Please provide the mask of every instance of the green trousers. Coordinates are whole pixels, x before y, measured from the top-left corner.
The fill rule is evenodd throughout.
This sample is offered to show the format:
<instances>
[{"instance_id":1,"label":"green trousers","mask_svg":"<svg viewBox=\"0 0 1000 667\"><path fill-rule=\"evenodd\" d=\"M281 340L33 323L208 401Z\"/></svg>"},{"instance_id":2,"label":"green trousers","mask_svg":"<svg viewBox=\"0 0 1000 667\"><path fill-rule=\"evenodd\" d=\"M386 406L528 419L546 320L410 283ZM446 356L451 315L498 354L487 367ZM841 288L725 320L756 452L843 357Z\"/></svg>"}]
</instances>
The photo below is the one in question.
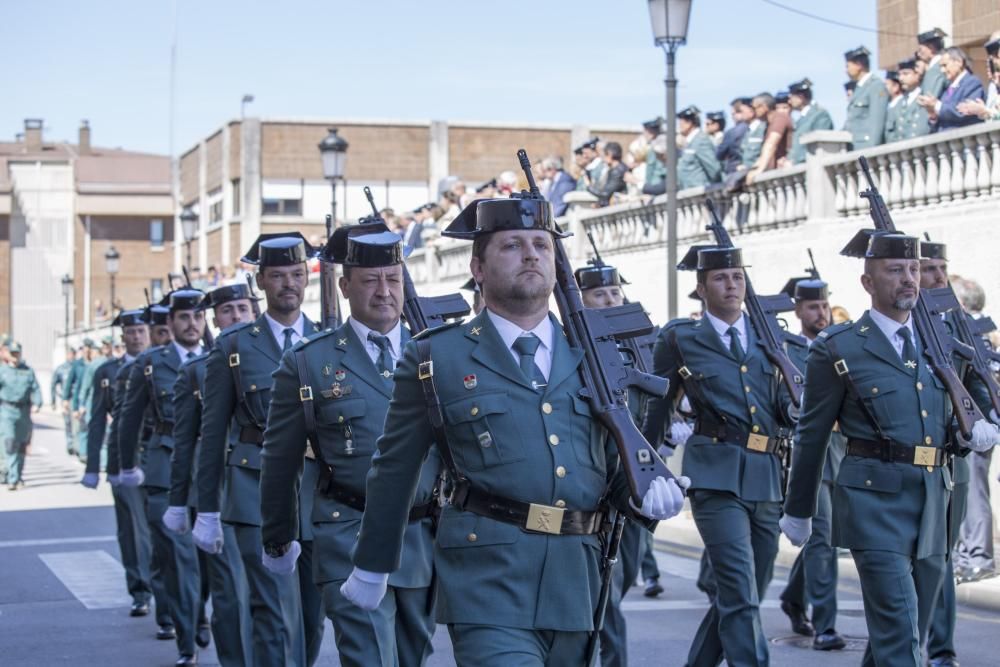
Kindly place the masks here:
<instances>
[{"instance_id":1,"label":"green trousers","mask_svg":"<svg viewBox=\"0 0 1000 667\"><path fill-rule=\"evenodd\" d=\"M835 630L837 611L836 591L838 575L837 550L832 545L832 520L831 483L823 482L820 487L817 510L812 523L812 533L796 559L790 572L787 585L781 595L781 600L806 609L812 604L811 619L817 634Z\"/></svg>"},{"instance_id":2,"label":"green trousers","mask_svg":"<svg viewBox=\"0 0 1000 667\"><path fill-rule=\"evenodd\" d=\"M589 632L572 632L461 624L450 624L449 631L453 646L455 662L458 667L545 667L584 666Z\"/></svg>"}]
</instances>

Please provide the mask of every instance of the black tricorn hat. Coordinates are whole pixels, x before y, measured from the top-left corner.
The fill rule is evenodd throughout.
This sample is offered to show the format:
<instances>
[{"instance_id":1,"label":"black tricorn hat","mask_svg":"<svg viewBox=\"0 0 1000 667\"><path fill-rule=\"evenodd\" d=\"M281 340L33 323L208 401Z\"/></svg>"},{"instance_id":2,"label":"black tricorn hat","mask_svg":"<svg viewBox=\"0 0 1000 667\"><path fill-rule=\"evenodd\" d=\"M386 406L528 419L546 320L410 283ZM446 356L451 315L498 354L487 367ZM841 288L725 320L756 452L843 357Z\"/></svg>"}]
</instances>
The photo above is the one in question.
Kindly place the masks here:
<instances>
[{"instance_id":1,"label":"black tricorn hat","mask_svg":"<svg viewBox=\"0 0 1000 667\"><path fill-rule=\"evenodd\" d=\"M160 304L168 306L170 312L186 310L199 310L206 297L205 293L196 289L186 287L170 292Z\"/></svg>"},{"instance_id":2,"label":"black tricorn hat","mask_svg":"<svg viewBox=\"0 0 1000 667\"><path fill-rule=\"evenodd\" d=\"M677 266L677 270L691 270L704 271L737 268L745 268L742 258L742 252L740 248L730 247L722 247L715 245L696 245L691 247L685 256Z\"/></svg>"},{"instance_id":3,"label":"black tricorn hat","mask_svg":"<svg viewBox=\"0 0 1000 667\"><path fill-rule=\"evenodd\" d=\"M509 198L479 199L469 204L441 234L446 237L472 240L478 236L499 231L516 230L536 230L547 231L559 238L566 238L571 234L561 232L554 223L549 203L543 199L516 196Z\"/></svg>"},{"instance_id":4,"label":"black tricorn hat","mask_svg":"<svg viewBox=\"0 0 1000 667\"><path fill-rule=\"evenodd\" d=\"M846 61L858 62L868 67L870 52L865 46L860 46L843 53Z\"/></svg>"},{"instance_id":5,"label":"black tricorn hat","mask_svg":"<svg viewBox=\"0 0 1000 667\"><path fill-rule=\"evenodd\" d=\"M154 304L143 309L143 321L148 324L153 325L166 325L167 323L170 310L167 306L159 304Z\"/></svg>"},{"instance_id":6,"label":"black tricorn hat","mask_svg":"<svg viewBox=\"0 0 1000 667\"><path fill-rule=\"evenodd\" d=\"M917 38L918 44L927 44L935 42L937 40L942 40L948 34L939 28L936 27L932 29L918 34Z\"/></svg>"},{"instance_id":7,"label":"black tricorn hat","mask_svg":"<svg viewBox=\"0 0 1000 667\"><path fill-rule=\"evenodd\" d=\"M598 144L600 140L599 137L591 137L582 143L574 149L574 153L580 153L586 148L596 150Z\"/></svg>"},{"instance_id":8,"label":"black tricorn hat","mask_svg":"<svg viewBox=\"0 0 1000 667\"><path fill-rule=\"evenodd\" d=\"M828 284L824 281L808 276L803 276L790 279L781 290L797 301L814 300L827 300L829 296Z\"/></svg>"},{"instance_id":9,"label":"black tricorn hat","mask_svg":"<svg viewBox=\"0 0 1000 667\"><path fill-rule=\"evenodd\" d=\"M885 77L886 80L890 80L899 83L899 75L897 70L886 70Z\"/></svg>"},{"instance_id":10,"label":"black tricorn hat","mask_svg":"<svg viewBox=\"0 0 1000 667\"><path fill-rule=\"evenodd\" d=\"M641 124L645 130L655 131L658 135L661 131L664 123L664 119L662 117L658 117L653 119L645 121Z\"/></svg>"},{"instance_id":11,"label":"black tricorn hat","mask_svg":"<svg viewBox=\"0 0 1000 667\"><path fill-rule=\"evenodd\" d=\"M591 265L579 268L574 272L574 276L581 290L593 289L601 287L621 286L623 283L627 284L620 276L617 268L606 265Z\"/></svg>"},{"instance_id":12,"label":"black tricorn hat","mask_svg":"<svg viewBox=\"0 0 1000 667\"><path fill-rule=\"evenodd\" d=\"M470 277L465 283L461 285L460 289L466 290L475 293L480 293L481 291L479 285L475 280L475 279Z\"/></svg>"},{"instance_id":13,"label":"black tricorn hat","mask_svg":"<svg viewBox=\"0 0 1000 667\"><path fill-rule=\"evenodd\" d=\"M359 219L357 224L340 226L336 228L324 246L319 253L319 258L324 262L340 264L344 264L348 257L349 245L348 241L351 237L377 234L390 231L383 218L373 215Z\"/></svg>"},{"instance_id":14,"label":"black tricorn hat","mask_svg":"<svg viewBox=\"0 0 1000 667\"><path fill-rule=\"evenodd\" d=\"M696 105L691 105L677 112L678 118L684 118L696 123L699 122L701 111Z\"/></svg>"},{"instance_id":15,"label":"black tricorn hat","mask_svg":"<svg viewBox=\"0 0 1000 667\"><path fill-rule=\"evenodd\" d=\"M145 308L139 308L119 311L112 323L112 326L123 327L147 324L144 318Z\"/></svg>"},{"instance_id":16,"label":"black tricorn hat","mask_svg":"<svg viewBox=\"0 0 1000 667\"><path fill-rule=\"evenodd\" d=\"M988 41L984 44L984 48L988 55L996 57L1000 51L1000 36L998 38Z\"/></svg>"},{"instance_id":17,"label":"black tricorn hat","mask_svg":"<svg viewBox=\"0 0 1000 667\"><path fill-rule=\"evenodd\" d=\"M807 78L803 78L802 80L791 83L788 87L789 94L811 93L812 84L811 80Z\"/></svg>"},{"instance_id":18,"label":"black tricorn hat","mask_svg":"<svg viewBox=\"0 0 1000 667\"><path fill-rule=\"evenodd\" d=\"M916 58L910 58L897 62L897 72L905 69L912 70L916 70Z\"/></svg>"},{"instance_id":19,"label":"black tricorn hat","mask_svg":"<svg viewBox=\"0 0 1000 667\"><path fill-rule=\"evenodd\" d=\"M726 117L723 111L719 111L706 112L706 119L709 121L719 124L723 129L726 124Z\"/></svg>"},{"instance_id":20,"label":"black tricorn hat","mask_svg":"<svg viewBox=\"0 0 1000 667\"><path fill-rule=\"evenodd\" d=\"M869 229L861 229L841 251L841 255L858 258L879 259L920 259L920 240L916 237L908 236L901 232L887 232Z\"/></svg>"},{"instance_id":21,"label":"black tricorn hat","mask_svg":"<svg viewBox=\"0 0 1000 667\"><path fill-rule=\"evenodd\" d=\"M342 264L351 267L382 267L402 264L404 260L403 241L402 237L392 232L383 231L372 233L348 236L346 255Z\"/></svg>"},{"instance_id":22,"label":"black tricorn hat","mask_svg":"<svg viewBox=\"0 0 1000 667\"><path fill-rule=\"evenodd\" d=\"M225 303L240 300L247 299L253 301L260 299L252 293L248 284L244 283L236 283L218 287L208 293L206 297L201 304L201 309L206 309L215 308Z\"/></svg>"},{"instance_id":23,"label":"black tricorn hat","mask_svg":"<svg viewBox=\"0 0 1000 667\"><path fill-rule=\"evenodd\" d=\"M776 103L787 103L789 99L789 91L777 91L774 95L774 99Z\"/></svg>"},{"instance_id":24,"label":"black tricorn hat","mask_svg":"<svg viewBox=\"0 0 1000 667\"><path fill-rule=\"evenodd\" d=\"M287 266L303 263L316 256L317 252L298 231L280 233L260 234L241 261L262 267L275 266Z\"/></svg>"},{"instance_id":25,"label":"black tricorn hat","mask_svg":"<svg viewBox=\"0 0 1000 667\"><path fill-rule=\"evenodd\" d=\"M920 242L920 255L921 259L934 259L947 261L947 245L944 243L927 241L925 240Z\"/></svg>"}]
</instances>

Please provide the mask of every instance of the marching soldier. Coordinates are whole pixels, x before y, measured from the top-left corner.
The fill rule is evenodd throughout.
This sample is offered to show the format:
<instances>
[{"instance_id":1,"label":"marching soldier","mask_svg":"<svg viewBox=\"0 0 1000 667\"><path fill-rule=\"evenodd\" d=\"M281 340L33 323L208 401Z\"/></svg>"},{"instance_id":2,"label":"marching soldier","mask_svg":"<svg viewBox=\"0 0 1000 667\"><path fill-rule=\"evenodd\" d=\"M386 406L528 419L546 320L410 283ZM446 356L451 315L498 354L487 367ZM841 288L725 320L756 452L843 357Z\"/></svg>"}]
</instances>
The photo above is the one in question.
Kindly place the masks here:
<instances>
[{"instance_id":1,"label":"marching soldier","mask_svg":"<svg viewBox=\"0 0 1000 667\"><path fill-rule=\"evenodd\" d=\"M231 525L223 525L224 547L217 555L198 550L199 563L202 574L202 601L210 593L212 602L211 626L220 665L237 667L252 664L250 640L251 628L248 585L235 534ZM170 505L163 516L163 522L172 531L183 535L190 531L190 512L197 509L197 498L193 486L195 452L200 444L202 401L205 391L206 353L182 364L174 388L174 449L171 461ZM256 300L245 283L217 287L202 301L201 310L213 309L215 327L223 331L234 325L253 320L252 302Z\"/></svg>"},{"instance_id":2,"label":"marching soldier","mask_svg":"<svg viewBox=\"0 0 1000 667\"><path fill-rule=\"evenodd\" d=\"M917 303L920 275L919 239L898 233L864 231L858 234L841 254L866 258L862 284L871 297L872 307L855 323L848 322L825 329L811 346L805 381L804 404L798 428L789 490L780 527L793 543L801 546L810 536L831 431L836 423L847 440L847 451L834 486L833 544L851 549L860 577L869 638L863 664L922 666L920 646L945 570L947 510L952 482L946 468L951 450L952 411L947 390L919 353L929 344L918 335L911 312ZM978 452L991 448L998 439L997 427L981 419L972 427L971 440L959 443Z\"/></svg>"},{"instance_id":3,"label":"marching soldier","mask_svg":"<svg viewBox=\"0 0 1000 667\"><path fill-rule=\"evenodd\" d=\"M61 408L62 398L71 370L76 358L76 350L71 346L66 346L66 358L64 362L57 366L53 373L50 387L51 407L53 411ZM65 410L61 410L64 422L67 452L70 452L73 446L73 429L72 418L69 412Z\"/></svg>"},{"instance_id":4,"label":"marching soldier","mask_svg":"<svg viewBox=\"0 0 1000 667\"><path fill-rule=\"evenodd\" d=\"M262 562L260 479L261 450L271 397L272 377L284 351L320 329L300 311L309 274L306 262L316 254L299 233L261 234L241 261L259 266L255 284L265 293L266 311L252 323L233 326L220 335L206 362L206 376L214 379L207 383L202 418L202 441L197 454L198 517L192 534L200 549L217 554L224 543L223 523L232 524L250 588L254 664L264 666L283 664L310 665L316 660L322 640L323 624L322 600L312 578L312 498L318 471L314 461L306 462L299 488L298 532L302 547L301 566L297 574L278 575L265 568Z\"/></svg>"},{"instance_id":5,"label":"marching soldier","mask_svg":"<svg viewBox=\"0 0 1000 667\"><path fill-rule=\"evenodd\" d=\"M68 445L68 455L81 457L83 453L79 447L80 436L79 432L81 428L80 419L82 413L80 409L80 391L84 373L94 353L96 346L93 340L85 337L79 353L71 365L67 378L63 386L63 412L69 415L73 436Z\"/></svg>"},{"instance_id":6,"label":"marching soldier","mask_svg":"<svg viewBox=\"0 0 1000 667\"><path fill-rule=\"evenodd\" d=\"M118 386L117 379L122 369L133 362L136 357L149 347L149 330L144 309L119 311L111 326L121 327L126 350L123 357L107 359L95 372L93 393L89 409L87 464L81 485L95 490L99 483L101 449L107 444L107 460L106 471L109 481L117 478L120 472L117 443L108 429L108 419L123 399L124 386ZM135 617L148 615L152 591L150 580L150 538L145 516L143 495L139 488L124 486L115 482L111 487L117 526L117 536L126 577L127 588L133 600L130 615ZM165 609L161 614L166 620L167 614Z\"/></svg>"},{"instance_id":7,"label":"marching soldier","mask_svg":"<svg viewBox=\"0 0 1000 667\"><path fill-rule=\"evenodd\" d=\"M900 125L899 139L907 139L925 135L930 133L931 129L928 112L925 107L917 103L917 98L922 95L921 78L917 70L917 63L913 58L898 62L897 68L900 84L904 93L904 98L902 102L902 109L899 120Z\"/></svg>"},{"instance_id":8,"label":"marching soldier","mask_svg":"<svg viewBox=\"0 0 1000 667\"><path fill-rule=\"evenodd\" d=\"M692 105L678 112L678 127L686 142L677 163L678 183L680 189L706 186L719 181L721 177L722 169L715 152L715 146L711 138L702 131L700 125L700 111L696 106Z\"/></svg>"},{"instance_id":9,"label":"marching soldier","mask_svg":"<svg viewBox=\"0 0 1000 667\"><path fill-rule=\"evenodd\" d=\"M12 341L7 344L7 359L0 366L0 443L7 458L6 482L10 491L24 486L22 478L26 449L31 440L32 430L31 411L38 412L43 404L42 393L34 372L21 358L22 350L20 343Z\"/></svg>"},{"instance_id":10,"label":"marching soldier","mask_svg":"<svg viewBox=\"0 0 1000 667\"><path fill-rule=\"evenodd\" d=\"M298 554L295 488L305 457L319 460L322 471L315 493L312 516L301 517L314 525L313 577L322 590L325 613L333 624L341 665L352 666L423 665L432 651L431 640L434 631L433 518L437 505L434 492L440 465L435 454L423 465L415 497L409 511L400 564L389 577L387 594L372 612L357 608L339 590L352 571L351 556L366 505L365 483L392 394L392 372L411 334L399 321L403 306L402 239L393 233L363 234L366 226L382 231L385 226L364 224L338 228L324 249L322 259L344 265L338 286L350 305L350 318L338 329L318 334L287 352L274 376L274 387L262 458L261 495L265 564L275 572L292 571ZM309 391L313 400L301 400L302 391Z\"/></svg>"},{"instance_id":11,"label":"marching soldier","mask_svg":"<svg viewBox=\"0 0 1000 667\"><path fill-rule=\"evenodd\" d=\"M781 608L791 620L793 632L814 637L813 648L817 650L841 650L847 645L835 628L837 609L837 549L832 546L831 533L833 511L832 488L844 455L846 444L841 434L835 430L830 435L830 442L823 468L823 482L820 487L817 512L813 517L813 531L807 543L796 558L788 578L788 583L781 595ZM817 278L808 277L791 279L782 290L794 299L796 317L800 320L802 338L806 341L805 345L789 342L787 348L789 357L798 369L804 373L809 346L832 322L827 283ZM810 603L813 609L811 622L806 612Z\"/></svg>"},{"instance_id":12,"label":"marching soldier","mask_svg":"<svg viewBox=\"0 0 1000 667\"><path fill-rule=\"evenodd\" d=\"M734 665L766 665L769 659L767 641L761 629L759 606L770 581L778 544L778 522L782 495L781 458L791 432L790 396L779 382L775 368L764 355L752 326L742 311L746 287L741 249L694 245L677 268L697 271L697 293L704 299L705 311L702 320L675 320L661 330L654 352L654 373L670 380L670 389L665 399L651 399L645 428L648 441L658 442L671 421L682 387L696 418L694 433L687 439L683 468L692 485L688 493L695 522L705 544L715 589L714 599L695 636L686 661L692 665L718 665L724 658Z\"/></svg>"},{"instance_id":13,"label":"marching soldier","mask_svg":"<svg viewBox=\"0 0 1000 667\"><path fill-rule=\"evenodd\" d=\"M886 114L888 99L884 83L870 72L870 53L863 45L845 53L846 73L855 84L849 100L844 130L852 134L852 150L876 146L881 143L885 132Z\"/></svg>"},{"instance_id":14,"label":"marching soldier","mask_svg":"<svg viewBox=\"0 0 1000 667\"><path fill-rule=\"evenodd\" d=\"M602 500L644 524L674 516L684 503L678 482L655 479L637 512L631 507L626 479L619 465L617 451L581 397L580 351L571 347L548 307L555 281L554 228L548 202L528 199L496 199L474 202L443 232L447 237L473 239L471 271L481 287L486 309L465 324L456 323L423 333L407 346L397 368L393 397L367 484L367 504L354 556L355 567L342 589L344 596L364 609L376 609L385 595L390 574L399 567L408 516L431 442L435 440L455 482L451 503L443 508L436 538L435 565L439 575L438 622L448 624L457 664L481 667L509 666L514 655L521 664L583 665L599 590L600 526L604 520ZM443 423L435 429L429 416L429 405L443 406Z\"/></svg>"},{"instance_id":15,"label":"marching soldier","mask_svg":"<svg viewBox=\"0 0 1000 667\"><path fill-rule=\"evenodd\" d=\"M799 116L794 125L793 142L789 157L793 163L805 162L807 150L801 143L802 137L811 132L819 130L832 130L834 126L832 119L828 111L813 101L812 83L807 77L799 81L789 84L789 103L792 109L799 111Z\"/></svg>"},{"instance_id":16,"label":"marching soldier","mask_svg":"<svg viewBox=\"0 0 1000 667\"><path fill-rule=\"evenodd\" d=\"M948 80L941 66L941 53L944 49L944 38L948 35L938 27L917 35L918 46L916 53L917 57L926 64L926 71L920 86L925 94L939 99L948 85Z\"/></svg>"},{"instance_id":17,"label":"marching soldier","mask_svg":"<svg viewBox=\"0 0 1000 667\"><path fill-rule=\"evenodd\" d=\"M90 411L95 387L94 382L96 371L111 357L112 339L108 338L102 339L100 348L95 348L93 355L86 364L80 383L78 400L80 419L78 445L78 456L86 465L89 448L88 443L89 425L91 417ZM102 443L97 443L98 453Z\"/></svg>"},{"instance_id":18,"label":"marching soldier","mask_svg":"<svg viewBox=\"0 0 1000 667\"><path fill-rule=\"evenodd\" d=\"M120 453L120 483L126 486L144 486L146 493L146 514L152 537L153 558L163 572L171 618L176 632L179 655L176 665L197 665L196 642L204 647L208 642L208 632L200 597L200 579L197 555L190 535L178 535L164 525L163 516L169 504L170 459L174 444L173 389L181 364L203 353L201 341L205 325L204 315L200 308L205 293L192 289L181 289L170 293L168 323L173 340L167 344L149 349L138 357L130 370L127 393L121 410L118 438ZM137 459L139 435L146 412L152 416L154 433L149 442L141 468Z\"/></svg>"}]
</instances>

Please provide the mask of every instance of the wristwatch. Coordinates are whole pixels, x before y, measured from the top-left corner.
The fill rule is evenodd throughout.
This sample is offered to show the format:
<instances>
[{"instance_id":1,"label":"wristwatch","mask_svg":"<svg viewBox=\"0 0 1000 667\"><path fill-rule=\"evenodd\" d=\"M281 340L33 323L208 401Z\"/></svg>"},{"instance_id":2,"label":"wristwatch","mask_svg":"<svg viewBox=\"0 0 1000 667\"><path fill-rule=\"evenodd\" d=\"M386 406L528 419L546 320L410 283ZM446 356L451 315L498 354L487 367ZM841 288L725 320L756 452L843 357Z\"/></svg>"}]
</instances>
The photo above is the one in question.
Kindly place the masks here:
<instances>
[{"instance_id":1,"label":"wristwatch","mask_svg":"<svg viewBox=\"0 0 1000 667\"><path fill-rule=\"evenodd\" d=\"M272 543L268 543L264 545L264 553L271 558L279 558L285 555L289 549L291 542L282 544Z\"/></svg>"}]
</instances>

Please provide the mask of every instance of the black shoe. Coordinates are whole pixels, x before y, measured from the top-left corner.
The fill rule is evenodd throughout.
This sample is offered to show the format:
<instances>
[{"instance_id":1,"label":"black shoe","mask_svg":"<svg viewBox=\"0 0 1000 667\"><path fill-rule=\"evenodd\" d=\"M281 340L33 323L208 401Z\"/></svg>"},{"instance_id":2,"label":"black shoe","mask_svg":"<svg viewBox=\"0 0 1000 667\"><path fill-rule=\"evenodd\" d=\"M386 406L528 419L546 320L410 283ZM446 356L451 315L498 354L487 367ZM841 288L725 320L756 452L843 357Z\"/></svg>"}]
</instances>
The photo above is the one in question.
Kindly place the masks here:
<instances>
[{"instance_id":1,"label":"black shoe","mask_svg":"<svg viewBox=\"0 0 1000 667\"><path fill-rule=\"evenodd\" d=\"M130 612L130 617L140 617L148 615L150 611L148 602L141 602L137 601L132 604Z\"/></svg>"},{"instance_id":2,"label":"black shoe","mask_svg":"<svg viewBox=\"0 0 1000 667\"><path fill-rule=\"evenodd\" d=\"M959 667L959 662L956 656L946 655L933 658L931 658L928 664L928 667Z\"/></svg>"},{"instance_id":3,"label":"black shoe","mask_svg":"<svg viewBox=\"0 0 1000 667\"><path fill-rule=\"evenodd\" d=\"M803 608L799 606L783 600L781 604L781 610L790 618L792 631L800 635L814 637L815 631Z\"/></svg>"},{"instance_id":4,"label":"black shoe","mask_svg":"<svg viewBox=\"0 0 1000 667\"><path fill-rule=\"evenodd\" d=\"M175 628L171 625L161 625L156 633L156 640L174 640L177 636Z\"/></svg>"},{"instance_id":5,"label":"black shoe","mask_svg":"<svg viewBox=\"0 0 1000 667\"><path fill-rule=\"evenodd\" d=\"M846 640L834 630L830 630L815 636L813 643L813 649L822 651L841 650L846 647Z\"/></svg>"},{"instance_id":6,"label":"black shoe","mask_svg":"<svg viewBox=\"0 0 1000 667\"><path fill-rule=\"evenodd\" d=\"M175 663L175 667L181 667L194 666L198 664L198 660L197 655L190 655L180 654L178 659Z\"/></svg>"},{"instance_id":7,"label":"black shoe","mask_svg":"<svg viewBox=\"0 0 1000 667\"><path fill-rule=\"evenodd\" d=\"M645 597L654 598L664 592L663 587L659 584L658 579L651 579L653 578L645 580L644 595Z\"/></svg>"},{"instance_id":8,"label":"black shoe","mask_svg":"<svg viewBox=\"0 0 1000 667\"><path fill-rule=\"evenodd\" d=\"M210 625L206 624L202 624L198 626L195 640L197 645L202 648L205 648L209 646L211 639Z\"/></svg>"}]
</instances>

